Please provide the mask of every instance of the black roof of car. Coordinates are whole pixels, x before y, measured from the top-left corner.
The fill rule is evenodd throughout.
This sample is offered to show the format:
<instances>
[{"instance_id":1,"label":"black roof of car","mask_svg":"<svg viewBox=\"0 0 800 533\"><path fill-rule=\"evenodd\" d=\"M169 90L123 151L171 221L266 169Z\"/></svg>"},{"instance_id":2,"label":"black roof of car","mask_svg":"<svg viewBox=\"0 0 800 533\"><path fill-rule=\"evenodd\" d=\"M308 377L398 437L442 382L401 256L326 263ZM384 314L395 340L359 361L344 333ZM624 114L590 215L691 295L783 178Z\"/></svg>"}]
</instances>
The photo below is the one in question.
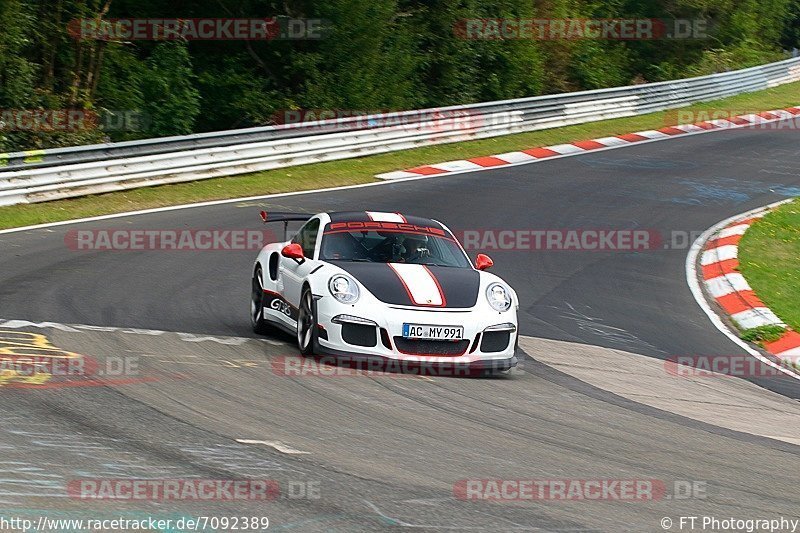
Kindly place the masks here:
<instances>
[{"instance_id":1,"label":"black roof of car","mask_svg":"<svg viewBox=\"0 0 800 533\"><path fill-rule=\"evenodd\" d=\"M340 212L328 212L332 222L366 222L378 220L380 214L387 214L399 215L405 223L421 226L426 226L444 229L441 224L431 219L409 215L405 215L401 213L392 213L376 211L342 211Z\"/></svg>"}]
</instances>

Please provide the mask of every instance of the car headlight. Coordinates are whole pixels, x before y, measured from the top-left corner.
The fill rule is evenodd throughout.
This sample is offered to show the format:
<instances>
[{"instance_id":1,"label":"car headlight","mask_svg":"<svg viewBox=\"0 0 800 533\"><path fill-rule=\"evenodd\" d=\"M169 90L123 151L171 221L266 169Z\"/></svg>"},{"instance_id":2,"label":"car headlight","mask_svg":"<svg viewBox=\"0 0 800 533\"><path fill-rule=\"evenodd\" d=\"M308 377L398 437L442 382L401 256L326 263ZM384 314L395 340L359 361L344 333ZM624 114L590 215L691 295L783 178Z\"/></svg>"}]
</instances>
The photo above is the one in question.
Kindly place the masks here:
<instances>
[{"instance_id":1,"label":"car headlight","mask_svg":"<svg viewBox=\"0 0 800 533\"><path fill-rule=\"evenodd\" d=\"M497 311L502 312L507 310L511 307L512 301L509 291L505 286L499 283L492 283L487 287L486 294L487 299L491 307Z\"/></svg>"},{"instance_id":2,"label":"car headlight","mask_svg":"<svg viewBox=\"0 0 800 533\"><path fill-rule=\"evenodd\" d=\"M342 303L348 304L352 304L356 302L360 295L358 286L354 280L347 276L339 274L341 275L334 275L329 282L329 290L332 296Z\"/></svg>"}]
</instances>

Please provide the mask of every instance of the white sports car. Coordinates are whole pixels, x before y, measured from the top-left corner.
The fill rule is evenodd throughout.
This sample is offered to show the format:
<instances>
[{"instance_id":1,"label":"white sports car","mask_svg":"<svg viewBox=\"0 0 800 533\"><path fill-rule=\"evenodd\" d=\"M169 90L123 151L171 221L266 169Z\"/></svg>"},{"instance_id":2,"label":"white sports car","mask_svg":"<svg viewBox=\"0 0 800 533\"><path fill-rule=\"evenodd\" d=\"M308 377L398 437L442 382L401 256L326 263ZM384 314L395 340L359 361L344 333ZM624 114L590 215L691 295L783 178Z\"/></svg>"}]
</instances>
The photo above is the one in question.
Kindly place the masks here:
<instances>
[{"instance_id":1,"label":"white sports car","mask_svg":"<svg viewBox=\"0 0 800 533\"><path fill-rule=\"evenodd\" d=\"M296 336L302 355L328 355L351 361L378 361L403 369L410 364L445 365L451 369L479 370L483 373L501 373L516 366L518 300L515 292L500 278L484 271L493 264L489 257L479 253L474 266L461 245L446 226L434 220L391 213L362 211L321 213L314 216L282 213L273 214L261 213L264 222L306 221L291 241L269 244L261 250L255 262L252 281L251 320L254 331L260 334L268 333L271 327L278 327Z\"/></svg>"}]
</instances>

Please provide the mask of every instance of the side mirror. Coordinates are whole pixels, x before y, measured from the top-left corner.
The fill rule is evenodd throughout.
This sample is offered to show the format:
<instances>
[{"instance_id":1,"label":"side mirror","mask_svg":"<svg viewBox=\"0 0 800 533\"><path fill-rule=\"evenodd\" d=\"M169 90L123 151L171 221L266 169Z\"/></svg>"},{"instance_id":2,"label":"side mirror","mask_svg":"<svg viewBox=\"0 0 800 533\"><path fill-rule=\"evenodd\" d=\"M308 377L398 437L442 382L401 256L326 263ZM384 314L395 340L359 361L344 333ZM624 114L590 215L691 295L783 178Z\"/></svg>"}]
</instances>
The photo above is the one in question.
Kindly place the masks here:
<instances>
[{"instance_id":1,"label":"side mirror","mask_svg":"<svg viewBox=\"0 0 800 533\"><path fill-rule=\"evenodd\" d=\"M488 256L484 254L478 254L476 258L476 268L479 270L486 270L493 266L493 260Z\"/></svg>"},{"instance_id":2,"label":"side mirror","mask_svg":"<svg viewBox=\"0 0 800 533\"><path fill-rule=\"evenodd\" d=\"M301 246L297 243L290 243L283 248L281 253L283 257L291 258L299 262L301 262L305 260L304 254Z\"/></svg>"}]
</instances>

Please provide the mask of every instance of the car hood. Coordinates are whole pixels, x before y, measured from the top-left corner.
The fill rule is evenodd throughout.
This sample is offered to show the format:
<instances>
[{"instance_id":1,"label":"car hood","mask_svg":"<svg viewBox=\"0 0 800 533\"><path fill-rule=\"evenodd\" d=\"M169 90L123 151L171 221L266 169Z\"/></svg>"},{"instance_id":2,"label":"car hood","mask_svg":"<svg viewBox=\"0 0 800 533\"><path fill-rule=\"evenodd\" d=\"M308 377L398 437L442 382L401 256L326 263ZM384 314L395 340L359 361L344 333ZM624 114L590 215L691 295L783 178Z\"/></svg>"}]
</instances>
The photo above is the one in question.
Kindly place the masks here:
<instances>
[{"instance_id":1,"label":"car hood","mask_svg":"<svg viewBox=\"0 0 800 533\"><path fill-rule=\"evenodd\" d=\"M470 308L476 306L480 284L480 273L472 268L442 267L403 263L390 263L329 261L334 265L349 273L377 299L388 304L434 308Z\"/></svg>"}]
</instances>

